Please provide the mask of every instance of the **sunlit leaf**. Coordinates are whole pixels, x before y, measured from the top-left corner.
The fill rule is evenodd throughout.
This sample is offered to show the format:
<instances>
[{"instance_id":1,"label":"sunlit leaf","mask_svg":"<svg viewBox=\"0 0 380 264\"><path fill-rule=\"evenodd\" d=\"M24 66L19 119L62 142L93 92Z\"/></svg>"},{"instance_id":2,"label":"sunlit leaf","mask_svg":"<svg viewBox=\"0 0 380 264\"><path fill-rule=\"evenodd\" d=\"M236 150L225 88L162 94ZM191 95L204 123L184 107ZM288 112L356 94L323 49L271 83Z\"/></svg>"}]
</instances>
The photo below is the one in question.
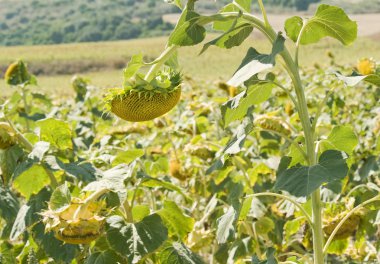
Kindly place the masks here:
<instances>
[{"instance_id":1,"label":"sunlit leaf","mask_svg":"<svg viewBox=\"0 0 380 264\"><path fill-rule=\"evenodd\" d=\"M285 23L285 30L289 38L290 38L296 43L301 33L300 44L304 45L318 42L321 39L325 37L331 37L339 40L342 44L347 45L351 44L357 37L357 23L351 20L341 8L324 4L320 4L314 16L308 19L303 20L301 17L296 16L288 19Z\"/></svg>"},{"instance_id":2,"label":"sunlit leaf","mask_svg":"<svg viewBox=\"0 0 380 264\"><path fill-rule=\"evenodd\" d=\"M249 37L253 30L253 26L250 24L243 24L234 28L215 39L205 44L201 52L202 53L206 51L210 46L214 45L221 48L230 49L233 47L241 45L247 37Z\"/></svg>"},{"instance_id":3,"label":"sunlit leaf","mask_svg":"<svg viewBox=\"0 0 380 264\"><path fill-rule=\"evenodd\" d=\"M198 22L201 17L198 13L187 9L185 9L182 14L174 30L171 34L169 38L169 44L173 45L184 46L190 46L195 45L203 41L207 32L203 26L198 24Z\"/></svg>"},{"instance_id":4,"label":"sunlit leaf","mask_svg":"<svg viewBox=\"0 0 380 264\"><path fill-rule=\"evenodd\" d=\"M163 209L162 209L157 212L161 217L166 225L169 229L169 235L173 235L177 236L182 239L189 233L193 230L194 224L194 219L184 214L175 202L169 201L165 201Z\"/></svg>"},{"instance_id":5,"label":"sunlit leaf","mask_svg":"<svg viewBox=\"0 0 380 264\"><path fill-rule=\"evenodd\" d=\"M273 83L265 82L266 83L261 83L254 85L248 87L247 90L239 94L222 105L221 108L224 124L226 126L232 122L237 120L241 120L244 117L249 113L249 109L254 105L259 104L267 100L271 96L272 90L274 87Z\"/></svg>"},{"instance_id":6,"label":"sunlit leaf","mask_svg":"<svg viewBox=\"0 0 380 264\"><path fill-rule=\"evenodd\" d=\"M218 243L222 244L227 242L229 238L234 237L235 231L234 222L235 224L237 213L233 207L231 206L226 213L219 218L217 220L217 229L216 234Z\"/></svg>"},{"instance_id":7,"label":"sunlit leaf","mask_svg":"<svg viewBox=\"0 0 380 264\"><path fill-rule=\"evenodd\" d=\"M51 118L48 119L45 119L37 122L37 124L40 128L40 140L49 142L53 146L61 150L73 149L72 138L72 133L71 129L67 123L63 121Z\"/></svg>"},{"instance_id":8,"label":"sunlit leaf","mask_svg":"<svg viewBox=\"0 0 380 264\"><path fill-rule=\"evenodd\" d=\"M250 48L247 53L241 64L238 68L234 75L228 82L229 85L238 87L253 76L259 73L272 68L275 64L275 59L277 54L281 53L284 49L284 44L285 40L283 36L279 34L276 39L273 45L272 50L270 54L261 54L256 50L254 48Z\"/></svg>"},{"instance_id":9,"label":"sunlit leaf","mask_svg":"<svg viewBox=\"0 0 380 264\"><path fill-rule=\"evenodd\" d=\"M50 179L47 173L43 167L39 165L33 165L33 166L23 172L19 175L17 177L13 182L13 187L25 197L28 199L33 194L37 194L44 187L50 183Z\"/></svg>"}]
</instances>

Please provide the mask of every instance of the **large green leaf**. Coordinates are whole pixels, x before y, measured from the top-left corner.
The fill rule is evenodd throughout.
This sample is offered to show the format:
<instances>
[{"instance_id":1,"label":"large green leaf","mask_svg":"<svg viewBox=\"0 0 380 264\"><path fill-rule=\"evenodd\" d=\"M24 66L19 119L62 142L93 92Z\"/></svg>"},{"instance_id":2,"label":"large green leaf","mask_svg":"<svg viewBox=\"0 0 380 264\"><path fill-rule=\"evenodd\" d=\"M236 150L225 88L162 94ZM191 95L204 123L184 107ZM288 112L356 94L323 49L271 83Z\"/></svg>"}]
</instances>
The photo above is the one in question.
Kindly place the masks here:
<instances>
[{"instance_id":1,"label":"large green leaf","mask_svg":"<svg viewBox=\"0 0 380 264\"><path fill-rule=\"evenodd\" d=\"M296 42L300 34L302 34L300 38L300 44L304 45L318 42L321 39L325 37L331 37L336 39L345 45L351 44L357 37L357 23L351 20L341 8L329 5L321 4L318 8L314 16L309 19L304 20L300 17L296 16L288 19L285 23L285 30L289 38Z\"/></svg>"},{"instance_id":2,"label":"large green leaf","mask_svg":"<svg viewBox=\"0 0 380 264\"><path fill-rule=\"evenodd\" d=\"M186 8L183 12L175 28L171 34L169 38L169 44L173 45L184 46L190 46L195 45L203 41L206 35L206 31L204 27L198 24L199 20L201 17L199 14L193 11Z\"/></svg>"},{"instance_id":3,"label":"large green leaf","mask_svg":"<svg viewBox=\"0 0 380 264\"><path fill-rule=\"evenodd\" d=\"M113 251L111 250L107 250L105 251L92 253L86 260L84 263L85 264L109 264L113 263L118 264L124 264L125 262L125 260Z\"/></svg>"},{"instance_id":4,"label":"large green leaf","mask_svg":"<svg viewBox=\"0 0 380 264\"><path fill-rule=\"evenodd\" d=\"M0 186L0 214L1 218L2 218L8 222L13 222L16 217L20 206L16 196L8 189L2 186Z\"/></svg>"},{"instance_id":5,"label":"large green leaf","mask_svg":"<svg viewBox=\"0 0 380 264\"><path fill-rule=\"evenodd\" d=\"M67 183L65 183L54 190L51 196L50 201L50 209L57 211L58 210L65 207L71 203L71 196Z\"/></svg>"},{"instance_id":6,"label":"large green leaf","mask_svg":"<svg viewBox=\"0 0 380 264\"><path fill-rule=\"evenodd\" d=\"M124 70L123 72L124 76L124 80L127 81L135 75L138 71L144 64L143 57L144 56L140 53L132 56L127 66Z\"/></svg>"},{"instance_id":7,"label":"large green leaf","mask_svg":"<svg viewBox=\"0 0 380 264\"><path fill-rule=\"evenodd\" d=\"M47 209L48 202L51 195L50 191L47 190L47 188L43 188L37 195L32 195L28 202L21 207L17 214L17 216L14 221L10 235L10 240L17 240L19 236L23 234L27 229L29 227L33 225L41 220L41 216L40 214L42 210Z\"/></svg>"},{"instance_id":8,"label":"large green leaf","mask_svg":"<svg viewBox=\"0 0 380 264\"><path fill-rule=\"evenodd\" d=\"M252 264L276 264L278 263L274 255L275 251L275 249L273 248L268 248L266 252L266 255L267 259L262 261L261 262L257 256L254 256L252 259Z\"/></svg>"},{"instance_id":9,"label":"large green leaf","mask_svg":"<svg viewBox=\"0 0 380 264\"><path fill-rule=\"evenodd\" d=\"M98 178L102 176L102 173L91 164L92 163L86 162L64 163L55 156L46 156L44 159L44 165L48 168L53 171L58 171L62 170L70 177L76 178L81 181L86 182L91 182Z\"/></svg>"},{"instance_id":10,"label":"large green leaf","mask_svg":"<svg viewBox=\"0 0 380 264\"><path fill-rule=\"evenodd\" d=\"M61 150L73 149L72 138L72 133L71 129L68 124L60 120L49 118L50 119L45 119L37 122L37 124L40 128L40 140L49 142L53 146Z\"/></svg>"},{"instance_id":11,"label":"large green leaf","mask_svg":"<svg viewBox=\"0 0 380 264\"><path fill-rule=\"evenodd\" d=\"M106 171L100 176L98 180L90 183L84 188L84 191L96 191L102 189L108 189L118 193L125 193L126 189L124 183L124 182L132 177L133 165L127 166L129 165L121 164L111 169Z\"/></svg>"},{"instance_id":12,"label":"large green leaf","mask_svg":"<svg viewBox=\"0 0 380 264\"><path fill-rule=\"evenodd\" d=\"M42 223L38 223L32 228L33 237L35 241L43 251L57 263L72 263L72 260L76 257L79 252L79 246L76 245L66 244L63 242L56 239L53 232L45 233L45 228Z\"/></svg>"},{"instance_id":13,"label":"large green leaf","mask_svg":"<svg viewBox=\"0 0 380 264\"><path fill-rule=\"evenodd\" d=\"M47 185L50 183L50 179L47 173L44 168L40 165L35 164L28 169L24 171L14 179L13 183L13 187L25 197L28 199L32 194L36 194Z\"/></svg>"},{"instance_id":14,"label":"large green leaf","mask_svg":"<svg viewBox=\"0 0 380 264\"><path fill-rule=\"evenodd\" d=\"M161 187L166 189L169 190L177 192L183 196L186 199L190 201L192 199L187 195L186 195L182 189L178 186L168 181L166 181L155 178L149 176L144 174L141 182L141 186L150 187L150 188Z\"/></svg>"},{"instance_id":15,"label":"large green leaf","mask_svg":"<svg viewBox=\"0 0 380 264\"><path fill-rule=\"evenodd\" d=\"M222 8L219 12L219 13L226 12L238 12L240 11L251 12L251 4L252 0L234 0L233 3L228 4ZM229 30L234 23L236 23L236 27L247 22L243 18L238 18L237 22L233 22L235 21L233 19L225 21L217 21L213 23L213 28L214 30L225 31L225 32ZM238 6L239 6L244 10L240 10Z\"/></svg>"},{"instance_id":16,"label":"large green leaf","mask_svg":"<svg viewBox=\"0 0 380 264\"><path fill-rule=\"evenodd\" d=\"M194 224L194 219L184 214L175 202L169 201L165 201L163 209L162 209L157 212L161 217L165 223L169 230L169 235L173 235L177 236L181 239L184 239L187 235L189 233L193 230Z\"/></svg>"},{"instance_id":17,"label":"large green leaf","mask_svg":"<svg viewBox=\"0 0 380 264\"><path fill-rule=\"evenodd\" d=\"M354 149L357 145L359 142L357 137L353 129L350 125L345 125L343 126L335 126L331 132L326 140L322 140L320 145L320 149L323 151L330 149L343 151L347 153L349 155L351 155Z\"/></svg>"},{"instance_id":18,"label":"large green leaf","mask_svg":"<svg viewBox=\"0 0 380 264\"><path fill-rule=\"evenodd\" d=\"M164 245L162 250L159 255L160 263L171 264L202 264L204 263L202 259L196 254L192 252L189 248L187 248L184 244L176 242L171 242L173 243L167 243Z\"/></svg>"},{"instance_id":19,"label":"large green leaf","mask_svg":"<svg viewBox=\"0 0 380 264\"><path fill-rule=\"evenodd\" d=\"M272 50L270 54L260 54L257 50L253 48L249 48L248 52L232 78L228 82L229 85L235 86L239 86L252 77L257 74L261 72L272 68L275 64L275 59L277 54L281 53L284 49L284 45L285 39L280 33L273 44Z\"/></svg>"},{"instance_id":20,"label":"large green leaf","mask_svg":"<svg viewBox=\"0 0 380 264\"><path fill-rule=\"evenodd\" d=\"M253 123L252 116L247 116L239 126L236 131L234 135L228 143L223 151L224 154L236 154L242 151L245 142L247 138L252 131L254 126L253 127Z\"/></svg>"},{"instance_id":21,"label":"large green leaf","mask_svg":"<svg viewBox=\"0 0 380 264\"><path fill-rule=\"evenodd\" d=\"M244 41L247 37L249 37L253 30L253 26L250 24L246 23L235 27L226 32L222 35L215 39L205 44L201 52L202 53L206 51L210 46L214 45L221 48L229 49L236 46L240 46Z\"/></svg>"},{"instance_id":22,"label":"large green leaf","mask_svg":"<svg viewBox=\"0 0 380 264\"><path fill-rule=\"evenodd\" d=\"M227 242L229 238L233 237L235 234L235 227L234 225L237 217L237 213L235 209L231 206L226 213L219 218L217 220L217 230L216 234L218 243L222 244Z\"/></svg>"},{"instance_id":23,"label":"large green leaf","mask_svg":"<svg viewBox=\"0 0 380 264\"><path fill-rule=\"evenodd\" d=\"M371 84L373 84L379 86L380 86L380 76L379 74L361 75L358 73L354 71L350 76L345 76L338 72L337 72L334 74L338 77L337 78L344 82L347 86L355 86L359 84L360 82L365 81Z\"/></svg>"},{"instance_id":24,"label":"large green leaf","mask_svg":"<svg viewBox=\"0 0 380 264\"><path fill-rule=\"evenodd\" d=\"M157 250L168 238L168 231L162 222L160 216L156 214L151 215L146 217L141 221L137 223L126 223L121 216L112 216L107 219L107 239L111 248L123 256L127 257L129 263L137 263L148 254L149 254Z\"/></svg>"},{"instance_id":25,"label":"large green leaf","mask_svg":"<svg viewBox=\"0 0 380 264\"><path fill-rule=\"evenodd\" d=\"M115 158L112 162L112 165L115 166L123 163L128 164L132 162L138 158L142 157L144 154L144 150L140 149L132 149L128 150L119 152Z\"/></svg>"},{"instance_id":26,"label":"large green leaf","mask_svg":"<svg viewBox=\"0 0 380 264\"><path fill-rule=\"evenodd\" d=\"M2 174L2 179L5 184L8 184L15 170L18 165L22 160L24 153L22 149L17 145L15 145L5 150L0 153L0 166Z\"/></svg>"},{"instance_id":27,"label":"large green leaf","mask_svg":"<svg viewBox=\"0 0 380 264\"><path fill-rule=\"evenodd\" d=\"M274 86L273 83L267 82L262 82L248 87L247 90L239 94L222 105L221 108L223 118L223 122L225 126L236 120L240 120L247 115L249 108L253 105L259 104L267 100L271 96L272 90Z\"/></svg>"},{"instance_id":28,"label":"large green leaf","mask_svg":"<svg viewBox=\"0 0 380 264\"><path fill-rule=\"evenodd\" d=\"M346 163L347 155L343 152L332 150L327 150L321 154L318 164L310 167L302 166L293 167L279 174L274 189L286 191L295 196L300 197L308 196L323 184L333 182L333 181L342 179L347 175L348 167Z\"/></svg>"}]
</instances>

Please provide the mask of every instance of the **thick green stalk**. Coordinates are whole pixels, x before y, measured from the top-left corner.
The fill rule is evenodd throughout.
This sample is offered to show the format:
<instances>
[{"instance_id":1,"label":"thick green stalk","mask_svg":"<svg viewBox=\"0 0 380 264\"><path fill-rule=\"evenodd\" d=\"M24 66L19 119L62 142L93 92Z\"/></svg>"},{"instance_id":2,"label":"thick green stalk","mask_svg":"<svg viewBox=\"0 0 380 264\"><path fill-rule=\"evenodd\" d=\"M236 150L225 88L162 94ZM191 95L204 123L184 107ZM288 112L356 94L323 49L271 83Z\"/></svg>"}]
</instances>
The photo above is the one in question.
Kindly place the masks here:
<instances>
[{"instance_id":1,"label":"thick green stalk","mask_svg":"<svg viewBox=\"0 0 380 264\"><path fill-rule=\"evenodd\" d=\"M144 79L149 82L150 81L154 79L155 75L160 69L163 64L171 57L176 50L177 50L178 46L172 45L168 47L167 47L160 57L155 60L156 63L150 68Z\"/></svg>"},{"instance_id":2,"label":"thick green stalk","mask_svg":"<svg viewBox=\"0 0 380 264\"><path fill-rule=\"evenodd\" d=\"M284 66L292 80L297 98L298 103L297 108L303 129L308 159L306 161L310 167L317 163L315 152L314 134L310 120L305 94L299 72L298 66L290 55L289 51L285 47L284 51L280 54L284 62ZM312 220L314 256L314 264L324 264L324 259L323 248L324 242L322 226L322 211L320 195L320 188L312 194ZM219 14L210 16L204 19L203 23L209 23L227 18L234 18L240 16L252 24L258 29L273 43L277 36L277 34L272 27L253 15L247 13L229 12L225 12ZM160 60L151 68L145 79L149 80L154 74L170 56L172 51L176 49L176 46L171 46L162 55Z\"/></svg>"},{"instance_id":3,"label":"thick green stalk","mask_svg":"<svg viewBox=\"0 0 380 264\"><path fill-rule=\"evenodd\" d=\"M297 96L299 116L300 118L304 133L307 152L308 159L307 162L310 167L317 163L315 155L314 135L310 121L305 94L301 79L299 73L299 69L286 48L281 54L284 61L284 65L292 80L295 90ZM312 202L313 238L314 262L316 264L324 264L324 258L323 249L324 241L322 225L322 211L320 195L320 188L311 195ZM275 31L271 28L266 26L262 21L248 14L244 14L243 17L253 22L261 32L268 36L269 40L274 41L277 35Z\"/></svg>"}]
</instances>

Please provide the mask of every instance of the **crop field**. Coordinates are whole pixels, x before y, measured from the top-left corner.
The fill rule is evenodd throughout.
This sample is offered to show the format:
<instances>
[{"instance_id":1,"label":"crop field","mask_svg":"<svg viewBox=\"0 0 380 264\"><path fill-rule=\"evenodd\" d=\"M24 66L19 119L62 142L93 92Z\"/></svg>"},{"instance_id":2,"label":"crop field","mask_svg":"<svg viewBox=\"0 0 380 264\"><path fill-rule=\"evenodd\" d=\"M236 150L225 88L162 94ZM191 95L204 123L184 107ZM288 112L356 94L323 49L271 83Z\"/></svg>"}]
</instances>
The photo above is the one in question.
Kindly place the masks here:
<instances>
[{"instance_id":1,"label":"crop field","mask_svg":"<svg viewBox=\"0 0 380 264\"><path fill-rule=\"evenodd\" d=\"M164 48L167 41L165 37L155 38L125 41L75 44L69 44L42 46L0 47L0 53L5 55L0 58L0 68L4 73L8 64L17 59L23 59L28 63L30 70L38 76L38 87L43 91L57 97L73 95L70 86L71 79L75 74L88 78L95 87L106 88L121 86L122 80L121 70L125 67L129 59L133 54L142 53L146 56L147 60L153 60ZM230 78L244 56L247 49L253 45L263 52L267 52L270 48L269 43L258 34L254 34L242 47L234 48L220 53L218 48L212 48L203 56L198 56L201 49L200 45L194 48L184 48L179 51L179 58L182 72L186 75L193 76L194 79L211 84L218 79L226 81ZM308 69L316 64L323 66L328 66L330 61L327 55L329 51L333 53L340 64L355 64L357 59L364 57L380 58L380 43L377 38L363 36L350 46L342 49L337 41L327 39L318 44L305 47L301 52L301 64ZM1 96L9 95L11 90L4 82L0 83Z\"/></svg>"},{"instance_id":2,"label":"crop field","mask_svg":"<svg viewBox=\"0 0 380 264\"><path fill-rule=\"evenodd\" d=\"M0 88L0 264L364 264L379 264L380 258L380 44L375 33L363 34L359 25L339 7L320 3L309 20L303 20L300 13L283 20L283 33L278 33L278 25L269 23L262 0L257 0L263 14L259 17L252 15L251 0L230 1L220 12L204 15L197 11L196 0L190 0L182 7L183 1L172 1L182 12L178 23L169 36L125 41L52 45L0 47L0 67L4 73Z\"/></svg>"}]
</instances>

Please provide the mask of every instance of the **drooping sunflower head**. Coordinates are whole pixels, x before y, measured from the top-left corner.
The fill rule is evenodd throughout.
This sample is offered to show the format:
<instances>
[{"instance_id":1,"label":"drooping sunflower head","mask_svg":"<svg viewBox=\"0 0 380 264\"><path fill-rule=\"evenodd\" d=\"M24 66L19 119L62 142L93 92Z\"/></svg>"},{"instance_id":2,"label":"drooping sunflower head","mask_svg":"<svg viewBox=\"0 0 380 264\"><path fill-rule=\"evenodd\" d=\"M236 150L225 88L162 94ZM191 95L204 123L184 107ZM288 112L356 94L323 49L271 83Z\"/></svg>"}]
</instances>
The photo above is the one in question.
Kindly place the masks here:
<instances>
[{"instance_id":1,"label":"drooping sunflower head","mask_svg":"<svg viewBox=\"0 0 380 264\"><path fill-rule=\"evenodd\" d=\"M20 85L31 84L35 82L35 80L34 76L29 73L26 64L21 60L19 60L15 62L11 64L10 64L6 71L4 78L7 84L15 86Z\"/></svg>"},{"instance_id":2,"label":"drooping sunflower head","mask_svg":"<svg viewBox=\"0 0 380 264\"><path fill-rule=\"evenodd\" d=\"M291 134L291 130L288 125L284 120L279 117L267 115L263 115L254 120L254 124L262 129L275 132L283 135L288 136Z\"/></svg>"},{"instance_id":3,"label":"drooping sunflower head","mask_svg":"<svg viewBox=\"0 0 380 264\"><path fill-rule=\"evenodd\" d=\"M366 75L373 74L376 72L376 62L371 58L363 58L359 60L357 64L357 68L358 72L362 75Z\"/></svg>"},{"instance_id":4,"label":"drooping sunflower head","mask_svg":"<svg viewBox=\"0 0 380 264\"><path fill-rule=\"evenodd\" d=\"M129 80L124 84L124 88L114 88L109 90L105 97L106 109L124 120L134 122L148 121L163 115L170 111L179 101L181 94L181 77L180 73L171 70L159 72L152 81L148 82L142 79L138 74L134 80Z\"/></svg>"},{"instance_id":5,"label":"drooping sunflower head","mask_svg":"<svg viewBox=\"0 0 380 264\"><path fill-rule=\"evenodd\" d=\"M4 150L7 149L12 146L16 143L15 131L13 129L9 124L4 122L0 122L0 149Z\"/></svg>"},{"instance_id":6,"label":"drooping sunflower head","mask_svg":"<svg viewBox=\"0 0 380 264\"><path fill-rule=\"evenodd\" d=\"M103 210L105 207L105 201L94 201L85 205L83 200L76 198L72 198L71 203L65 207L57 210L50 209L42 213L43 218L43 222L45 225L45 231L48 232L53 231L56 238L66 243L73 244L86 244L90 243L101 236L105 222L105 217L103 214Z\"/></svg>"}]
</instances>

